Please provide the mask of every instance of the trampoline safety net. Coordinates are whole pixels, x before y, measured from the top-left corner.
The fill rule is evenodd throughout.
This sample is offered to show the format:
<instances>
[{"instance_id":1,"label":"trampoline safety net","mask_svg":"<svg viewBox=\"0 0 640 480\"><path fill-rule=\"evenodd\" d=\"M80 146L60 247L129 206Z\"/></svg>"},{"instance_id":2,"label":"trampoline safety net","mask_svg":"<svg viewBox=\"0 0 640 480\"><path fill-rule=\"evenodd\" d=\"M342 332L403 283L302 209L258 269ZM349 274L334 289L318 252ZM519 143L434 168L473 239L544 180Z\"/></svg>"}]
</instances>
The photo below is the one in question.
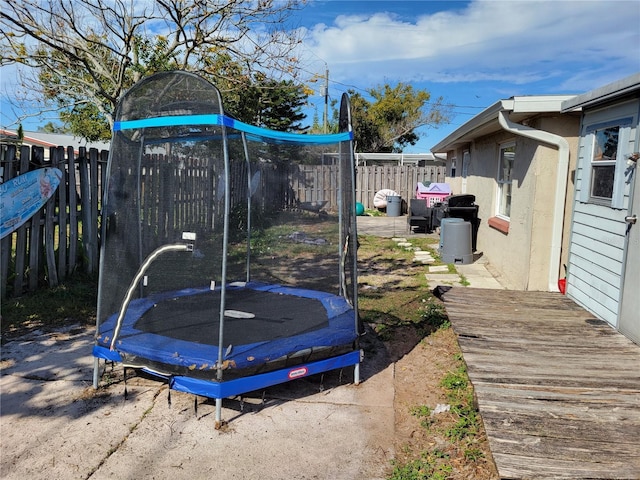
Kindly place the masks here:
<instances>
[{"instance_id":1,"label":"trampoline safety net","mask_svg":"<svg viewBox=\"0 0 640 480\"><path fill-rule=\"evenodd\" d=\"M311 135L272 131L240 122L225 114L218 88L199 76L184 72L165 72L144 79L124 95L117 109L102 202L101 251L95 357L154 372L169 379L172 387L218 399L303 375L359 363L355 211L353 150L348 96L342 95L338 134Z\"/></svg>"}]
</instances>

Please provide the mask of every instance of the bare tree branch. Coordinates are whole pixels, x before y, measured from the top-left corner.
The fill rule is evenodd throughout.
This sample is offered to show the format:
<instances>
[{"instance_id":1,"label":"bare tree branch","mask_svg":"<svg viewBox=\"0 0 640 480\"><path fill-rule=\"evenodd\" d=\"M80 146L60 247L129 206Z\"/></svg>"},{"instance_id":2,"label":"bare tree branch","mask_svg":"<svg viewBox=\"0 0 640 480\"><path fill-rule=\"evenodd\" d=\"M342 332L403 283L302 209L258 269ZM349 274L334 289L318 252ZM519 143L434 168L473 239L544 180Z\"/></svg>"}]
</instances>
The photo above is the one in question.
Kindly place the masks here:
<instances>
[{"instance_id":1,"label":"bare tree branch","mask_svg":"<svg viewBox=\"0 0 640 480\"><path fill-rule=\"evenodd\" d=\"M253 70L290 71L289 54L300 40L294 34L284 31L283 23L294 9L299 8L306 0L159 0L151 1L129 0L0 0L0 65L18 64L29 67L19 81L24 93L44 105L53 101L66 111L83 104L94 104L110 123L119 97L140 78L159 70L177 68L215 76L211 60L222 53Z\"/></svg>"}]
</instances>

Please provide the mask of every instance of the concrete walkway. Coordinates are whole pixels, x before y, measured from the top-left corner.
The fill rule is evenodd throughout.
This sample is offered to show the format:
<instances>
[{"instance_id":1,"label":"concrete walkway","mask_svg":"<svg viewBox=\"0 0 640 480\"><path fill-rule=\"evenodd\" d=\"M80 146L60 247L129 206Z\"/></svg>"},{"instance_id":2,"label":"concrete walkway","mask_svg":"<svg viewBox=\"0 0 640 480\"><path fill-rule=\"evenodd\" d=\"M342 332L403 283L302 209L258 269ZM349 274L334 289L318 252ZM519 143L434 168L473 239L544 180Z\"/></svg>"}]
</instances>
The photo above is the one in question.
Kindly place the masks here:
<instances>
[{"instance_id":1,"label":"concrete walkway","mask_svg":"<svg viewBox=\"0 0 640 480\"><path fill-rule=\"evenodd\" d=\"M438 262L429 253L416 248L411 241L416 238L431 238L437 241L440 236L436 233L425 234L409 232L407 224L406 216L393 217L381 216L358 216L357 221L358 233L368 235L391 238L401 247L413 250L415 254L415 261L425 264L425 275L431 288L440 285L461 285L475 288L496 289L505 289L499 278L485 258L479 253L474 254L474 262L470 264L455 264L455 272L450 272L448 265L431 265Z\"/></svg>"},{"instance_id":2,"label":"concrete walkway","mask_svg":"<svg viewBox=\"0 0 640 480\"><path fill-rule=\"evenodd\" d=\"M91 387L93 359L91 355L94 329L75 325L52 333L35 332L3 344L0 366L0 431L1 435L0 476L3 480L193 479L216 478L245 480L318 479L368 480L385 478L393 455L394 421L393 365L385 355L384 347L377 348L362 365L363 383L354 386L352 368L303 379L223 402L223 418L229 423L221 430L214 430L215 403L202 397L167 390L165 383L130 374L125 390L122 367L106 366L100 390Z\"/></svg>"}]
</instances>

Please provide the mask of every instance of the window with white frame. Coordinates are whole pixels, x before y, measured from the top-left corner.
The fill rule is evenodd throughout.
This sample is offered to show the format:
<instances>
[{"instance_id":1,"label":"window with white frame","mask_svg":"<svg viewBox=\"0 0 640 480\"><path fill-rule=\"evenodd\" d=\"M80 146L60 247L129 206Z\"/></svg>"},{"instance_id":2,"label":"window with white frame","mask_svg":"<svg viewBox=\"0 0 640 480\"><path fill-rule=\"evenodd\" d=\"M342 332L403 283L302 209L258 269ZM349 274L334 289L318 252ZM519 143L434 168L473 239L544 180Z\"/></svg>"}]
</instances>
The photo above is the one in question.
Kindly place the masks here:
<instances>
[{"instance_id":1,"label":"window with white frame","mask_svg":"<svg viewBox=\"0 0 640 480\"><path fill-rule=\"evenodd\" d=\"M593 148L591 162L591 175L590 196L595 199L607 200L611 200L613 194L620 127L616 125L598 129L593 132Z\"/></svg>"},{"instance_id":2,"label":"window with white frame","mask_svg":"<svg viewBox=\"0 0 640 480\"><path fill-rule=\"evenodd\" d=\"M497 179L498 189L497 216L508 219L510 215L512 192L512 175L515 157L515 142L511 142L500 145L499 163Z\"/></svg>"},{"instance_id":3,"label":"window with white frame","mask_svg":"<svg viewBox=\"0 0 640 480\"><path fill-rule=\"evenodd\" d=\"M468 172L470 160L470 153L467 149L463 152L462 165L462 170L461 174L464 179L468 176Z\"/></svg>"},{"instance_id":4,"label":"window with white frame","mask_svg":"<svg viewBox=\"0 0 640 480\"><path fill-rule=\"evenodd\" d=\"M625 181L626 156L632 147L631 130L635 121L634 117L626 117L587 125L583 134L583 154L584 162L582 184L579 196L580 201L600 204L619 209L624 207L626 186Z\"/></svg>"}]
</instances>

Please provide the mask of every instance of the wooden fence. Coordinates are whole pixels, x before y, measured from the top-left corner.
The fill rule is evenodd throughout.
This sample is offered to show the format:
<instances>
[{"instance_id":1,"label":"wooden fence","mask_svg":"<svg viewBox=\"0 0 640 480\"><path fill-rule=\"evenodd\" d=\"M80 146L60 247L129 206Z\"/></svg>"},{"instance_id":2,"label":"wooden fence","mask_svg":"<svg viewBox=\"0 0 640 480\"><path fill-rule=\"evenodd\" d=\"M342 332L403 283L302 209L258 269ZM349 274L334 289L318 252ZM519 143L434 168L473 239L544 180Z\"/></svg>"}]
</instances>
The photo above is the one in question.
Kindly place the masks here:
<instances>
[{"instance_id":1,"label":"wooden fence","mask_svg":"<svg viewBox=\"0 0 640 480\"><path fill-rule=\"evenodd\" d=\"M56 286L79 269L91 274L97 272L99 257L99 207L108 151L80 148L77 156L73 147L49 147L49 160L45 163L44 148L1 144L0 149L0 167L2 171L2 181L6 182L19 175L43 167L55 167L63 171L63 178L55 194L44 207L14 232L0 240L0 292L3 298L19 296L28 291L32 292L42 285Z\"/></svg>"},{"instance_id":2,"label":"wooden fence","mask_svg":"<svg viewBox=\"0 0 640 480\"><path fill-rule=\"evenodd\" d=\"M28 171L48 166L59 168L63 173L63 178L57 191L45 206L21 227L1 240L0 277L0 288L3 299L34 291L43 285L55 286L79 270L93 275L98 272L101 214L100 209L108 152L82 148L76 154L73 147L49 147L49 160L45 162L44 148L3 144L0 147L0 162L3 183ZM413 197L417 181L444 182L444 167L388 166L362 166L356 168L356 201L361 203L368 209L373 209L373 198L376 192L383 189L393 189L405 200ZM308 165L300 168L299 175L304 181L291 184L296 201L309 202L335 198L337 171L336 166ZM330 202L326 209L337 207Z\"/></svg>"}]
</instances>

